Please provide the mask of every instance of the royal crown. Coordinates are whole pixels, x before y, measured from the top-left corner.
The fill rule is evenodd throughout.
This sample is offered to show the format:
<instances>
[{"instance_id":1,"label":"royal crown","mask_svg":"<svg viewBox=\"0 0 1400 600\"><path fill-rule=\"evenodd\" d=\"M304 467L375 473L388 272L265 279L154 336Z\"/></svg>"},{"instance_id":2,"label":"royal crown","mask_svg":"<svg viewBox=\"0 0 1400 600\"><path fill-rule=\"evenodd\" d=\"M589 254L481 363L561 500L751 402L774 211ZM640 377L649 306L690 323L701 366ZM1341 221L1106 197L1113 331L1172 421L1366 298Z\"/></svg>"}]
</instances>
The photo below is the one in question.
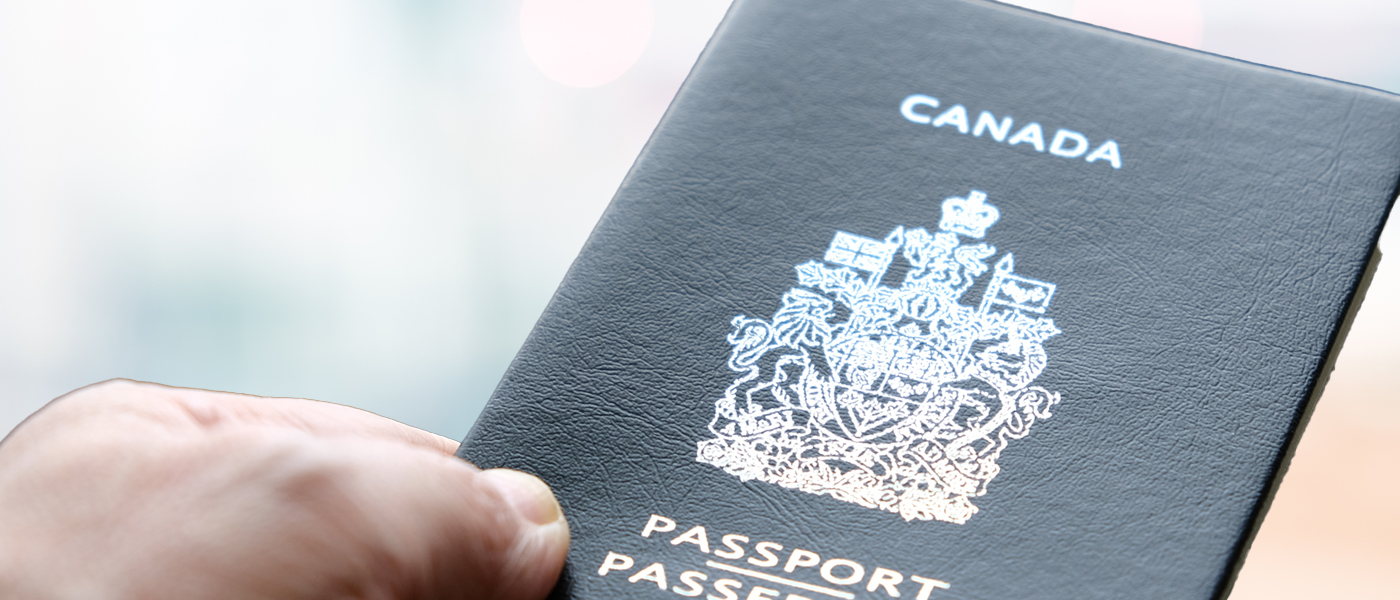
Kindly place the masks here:
<instances>
[{"instance_id":1,"label":"royal crown","mask_svg":"<svg viewBox=\"0 0 1400 600\"><path fill-rule=\"evenodd\" d=\"M942 202L942 216L939 226L941 230L965 235L975 238L982 238L986 230L999 219L999 211L995 206L985 203L986 194L978 190L972 190L967 197L949 197Z\"/></svg>"}]
</instances>

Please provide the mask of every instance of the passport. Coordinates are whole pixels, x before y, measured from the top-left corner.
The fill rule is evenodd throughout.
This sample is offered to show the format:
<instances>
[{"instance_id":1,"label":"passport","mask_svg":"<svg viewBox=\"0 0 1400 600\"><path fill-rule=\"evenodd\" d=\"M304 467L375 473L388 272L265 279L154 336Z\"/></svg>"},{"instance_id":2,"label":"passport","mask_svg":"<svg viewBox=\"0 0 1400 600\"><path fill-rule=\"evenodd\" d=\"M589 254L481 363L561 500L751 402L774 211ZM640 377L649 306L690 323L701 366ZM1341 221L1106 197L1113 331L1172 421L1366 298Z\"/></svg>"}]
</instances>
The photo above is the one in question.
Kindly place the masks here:
<instances>
[{"instance_id":1,"label":"passport","mask_svg":"<svg viewBox=\"0 0 1400 600\"><path fill-rule=\"evenodd\" d=\"M527 470L554 486L574 538L555 599L704 597L710 600L1220 598L1226 596L1327 375L1378 257L1376 243L1400 181L1400 100L1383 92L1227 59L981 0L911 0L880 2L740 0L733 5L458 452L479 466Z\"/></svg>"}]
</instances>

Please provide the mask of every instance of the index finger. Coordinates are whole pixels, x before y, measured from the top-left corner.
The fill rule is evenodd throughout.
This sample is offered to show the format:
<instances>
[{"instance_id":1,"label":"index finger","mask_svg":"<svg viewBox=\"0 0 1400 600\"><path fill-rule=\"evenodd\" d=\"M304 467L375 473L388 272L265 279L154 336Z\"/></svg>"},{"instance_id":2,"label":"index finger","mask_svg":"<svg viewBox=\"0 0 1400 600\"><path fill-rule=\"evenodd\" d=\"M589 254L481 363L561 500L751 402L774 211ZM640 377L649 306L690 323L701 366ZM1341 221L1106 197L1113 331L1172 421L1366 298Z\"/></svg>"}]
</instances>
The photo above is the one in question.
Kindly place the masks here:
<instances>
[{"instance_id":1,"label":"index finger","mask_svg":"<svg viewBox=\"0 0 1400 600\"><path fill-rule=\"evenodd\" d=\"M169 386L126 380L111 380L76 390L52 404L53 408L65 411L78 410L88 414L108 413L114 410L131 413L168 427L208 430L236 425L292 428L323 437L359 437L398 442L450 456L454 455L459 445L456 441L356 408L309 399L267 397Z\"/></svg>"}]
</instances>

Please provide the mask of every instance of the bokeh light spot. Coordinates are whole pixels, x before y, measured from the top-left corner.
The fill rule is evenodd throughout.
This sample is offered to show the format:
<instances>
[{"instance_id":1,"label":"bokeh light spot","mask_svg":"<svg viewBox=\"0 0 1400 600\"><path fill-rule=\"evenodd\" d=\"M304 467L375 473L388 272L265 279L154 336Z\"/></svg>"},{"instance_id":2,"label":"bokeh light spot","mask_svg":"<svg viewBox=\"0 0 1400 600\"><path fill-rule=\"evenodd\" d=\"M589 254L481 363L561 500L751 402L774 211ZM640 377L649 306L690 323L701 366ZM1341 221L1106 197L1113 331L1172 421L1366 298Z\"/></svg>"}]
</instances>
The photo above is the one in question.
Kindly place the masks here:
<instances>
[{"instance_id":1,"label":"bokeh light spot","mask_svg":"<svg viewBox=\"0 0 1400 600\"><path fill-rule=\"evenodd\" d=\"M628 71L640 57L652 35L653 13L650 0L524 0L521 12L521 32L525 50L535 65L549 78L564 85L581 88L596 87L613 81Z\"/></svg>"}]
</instances>

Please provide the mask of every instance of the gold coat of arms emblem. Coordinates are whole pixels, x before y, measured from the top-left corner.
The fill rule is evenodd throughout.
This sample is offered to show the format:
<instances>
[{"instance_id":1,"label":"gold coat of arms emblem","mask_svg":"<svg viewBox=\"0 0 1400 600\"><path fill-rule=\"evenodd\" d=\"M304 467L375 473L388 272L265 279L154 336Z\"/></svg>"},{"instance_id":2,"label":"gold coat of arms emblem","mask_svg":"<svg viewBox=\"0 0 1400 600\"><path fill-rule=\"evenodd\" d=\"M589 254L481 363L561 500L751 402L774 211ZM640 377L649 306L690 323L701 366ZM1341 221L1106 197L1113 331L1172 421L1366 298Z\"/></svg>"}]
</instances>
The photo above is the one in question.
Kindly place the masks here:
<instances>
[{"instance_id":1,"label":"gold coat of arms emblem","mask_svg":"<svg viewBox=\"0 0 1400 600\"><path fill-rule=\"evenodd\" d=\"M1047 366L1043 341L1061 332L1046 315L1056 285L1015 274L1013 254L1006 253L989 266L998 251L980 240L1001 215L980 190L944 200L938 232L898 227L881 240L837 231L823 258L796 266L798 286L787 291L771 320L738 315L731 321L729 368L739 374L716 402L711 437L698 443L697 459L745 480L758 480L901 515L905 519L966 523L978 510L971 499L982 496L999 471L998 458L1011 440L1021 438L1060 401L1060 395L1032 384ZM979 281L986 282L976 306L961 303Z\"/></svg>"}]
</instances>

